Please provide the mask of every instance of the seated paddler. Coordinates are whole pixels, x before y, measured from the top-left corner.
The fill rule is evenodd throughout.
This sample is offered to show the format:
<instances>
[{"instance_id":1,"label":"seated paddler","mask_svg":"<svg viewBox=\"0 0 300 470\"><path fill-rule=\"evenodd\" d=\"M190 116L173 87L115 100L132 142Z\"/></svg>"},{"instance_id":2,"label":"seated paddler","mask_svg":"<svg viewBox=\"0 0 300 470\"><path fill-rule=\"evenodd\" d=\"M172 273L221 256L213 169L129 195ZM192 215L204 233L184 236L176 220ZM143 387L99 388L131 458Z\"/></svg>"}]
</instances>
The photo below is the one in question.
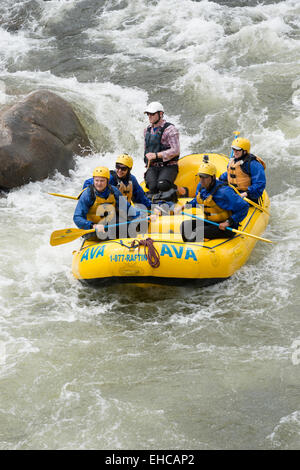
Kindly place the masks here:
<instances>
[{"instance_id":1,"label":"seated paddler","mask_svg":"<svg viewBox=\"0 0 300 470\"><path fill-rule=\"evenodd\" d=\"M204 239L229 238L233 237L235 233L226 229L229 227L237 229L240 223L246 216L248 211L249 205L231 188L227 184L223 183L216 178L216 168L214 164L209 162L209 156L204 156L197 175L201 178L197 186L195 198L190 201L183 206L175 206L175 214L187 208L203 207L205 222L198 219L192 219L183 221L180 229L183 240L191 242L200 241ZM212 225L209 221L217 223L219 225Z\"/></svg>"},{"instance_id":2,"label":"seated paddler","mask_svg":"<svg viewBox=\"0 0 300 470\"><path fill-rule=\"evenodd\" d=\"M245 197L258 204L266 185L266 179L265 172L266 164L261 158L251 153L250 152L250 142L248 139L241 137L237 137L231 144L232 154L227 167L227 171L220 176L220 181L226 182L238 190L242 197Z\"/></svg>"},{"instance_id":3,"label":"seated paddler","mask_svg":"<svg viewBox=\"0 0 300 470\"><path fill-rule=\"evenodd\" d=\"M99 166L94 169L93 174L93 184L90 184L81 194L74 212L73 219L78 228L88 230L94 228L96 233L91 235L92 239L96 237L102 240L120 238L135 237L137 233L147 230L147 224L146 220L141 220L139 211L131 205L118 189L109 183L110 177L109 169L105 167ZM133 222L136 218L136 223Z\"/></svg>"},{"instance_id":4,"label":"seated paddler","mask_svg":"<svg viewBox=\"0 0 300 470\"><path fill-rule=\"evenodd\" d=\"M151 201L146 196L143 189L138 182L136 177L131 173L133 166L133 159L129 154L123 153L117 157L115 164L115 170L111 170L110 173L109 184L114 186L118 188L122 195L126 197L129 203L141 204L147 208L147 209L151 209ZM89 178L84 182L83 189L93 184L93 178Z\"/></svg>"}]
</instances>

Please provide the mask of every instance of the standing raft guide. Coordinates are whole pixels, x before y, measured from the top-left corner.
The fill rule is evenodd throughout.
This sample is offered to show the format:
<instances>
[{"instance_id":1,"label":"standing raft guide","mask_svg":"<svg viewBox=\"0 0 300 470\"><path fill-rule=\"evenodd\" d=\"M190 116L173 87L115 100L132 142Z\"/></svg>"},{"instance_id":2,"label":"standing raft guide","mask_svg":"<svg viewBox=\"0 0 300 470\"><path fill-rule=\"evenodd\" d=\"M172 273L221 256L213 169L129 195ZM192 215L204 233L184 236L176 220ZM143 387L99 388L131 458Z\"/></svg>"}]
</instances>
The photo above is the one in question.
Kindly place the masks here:
<instances>
[{"instance_id":1,"label":"standing raft guide","mask_svg":"<svg viewBox=\"0 0 300 470\"><path fill-rule=\"evenodd\" d=\"M178 160L178 173L174 183L178 187L185 187L190 197L179 197L176 202L156 199L156 205L149 207L131 204L126 200L126 208L128 219L120 217L105 219L106 229L99 232L95 218L89 228L73 228L58 230L52 233L50 243L55 246L84 237L80 248L73 251L72 270L74 277L83 283L98 286L110 285L114 283L146 283L166 285L193 286L206 286L228 279L247 262L257 241L273 243L261 236L268 225L270 200L264 188L260 196L243 190L243 194L230 182L238 181L234 168L247 164L250 172L250 165L259 161L242 147L247 139L236 138L232 145L236 147L235 154L229 159L226 155L213 153L186 155ZM210 177L214 186L220 187L214 192L225 193L226 205L220 198L219 207L217 196L213 197L205 185L209 187ZM226 211L226 222L220 222ZM102 211L101 216L107 217L108 213ZM229 174L232 181L224 181ZM140 185L146 191L145 182Z\"/></svg>"}]
</instances>

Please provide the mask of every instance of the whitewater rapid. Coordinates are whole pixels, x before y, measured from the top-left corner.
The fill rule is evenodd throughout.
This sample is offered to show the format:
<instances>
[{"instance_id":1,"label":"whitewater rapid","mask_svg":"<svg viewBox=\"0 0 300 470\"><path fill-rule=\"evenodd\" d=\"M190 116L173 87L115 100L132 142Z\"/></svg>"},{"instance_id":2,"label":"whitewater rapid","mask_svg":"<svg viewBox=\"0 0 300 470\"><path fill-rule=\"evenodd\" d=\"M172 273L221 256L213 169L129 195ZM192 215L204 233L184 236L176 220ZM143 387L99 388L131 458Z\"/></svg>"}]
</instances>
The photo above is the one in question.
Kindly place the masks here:
<instances>
[{"instance_id":1,"label":"whitewater rapid","mask_svg":"<svg viewBox=\"0 0 300 470\"><path fill-rule=\"evenodd\" d=\"M0 107L5 109L35 90L47 88L71 103L92 141L93 153L87 157L75 156L73 169L67 177L57 173L44 180L17 188L0 198L1 241L0 304L0 449L243 449L299 449L299 366L297 352L299 333L299 215L300 83L299 2L294 0L265 2L168 0L153 1L39 0L1 1L0 12ZM118 153L128 152L134 159L133 173L142 181L144 172L142 134L147 123L143 111L150 100L162 101L166 110L166 117L180 129L181 155L203 152L229 153L234 130L238 130L252 141L252 150L266 161L267 189L271 202L271 219L264 236L275 241L275 245L257 244L245 266L231 279L222 284L202 289L192 289L138 286L117 286L100 290L88 289L76 281L71 274L72 251L80 246L80 241L51 248L49 241L52 231L73 225L74 201L50 196L49 191L76 196L96 165L102 164L111 167Z\"/></svg>"}]
</instances>

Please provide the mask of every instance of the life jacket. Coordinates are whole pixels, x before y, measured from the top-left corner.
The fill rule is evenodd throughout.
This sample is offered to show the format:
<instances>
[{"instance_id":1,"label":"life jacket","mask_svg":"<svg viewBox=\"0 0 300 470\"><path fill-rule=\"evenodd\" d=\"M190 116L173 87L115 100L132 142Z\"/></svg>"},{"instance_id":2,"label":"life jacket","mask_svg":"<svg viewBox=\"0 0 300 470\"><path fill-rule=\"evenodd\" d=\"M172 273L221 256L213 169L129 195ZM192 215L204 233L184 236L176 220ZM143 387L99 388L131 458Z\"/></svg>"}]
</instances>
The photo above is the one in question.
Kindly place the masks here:
<instances>
[{"instance_id":1,"label":"life jacket","mask_svg":"<svg viewBox=\"0 0 300 470\"><path fill-rule=\"evenodd\" d=\"M205 200L201 198L200 190L196 197L197 203L204 206L204 214L205 218L211 221L216 222L222 222L226 220L231 216L232 212L224 209L217 205L215 201L213 200L213 196L221 186L225 186L225 184L221 184L217 185Z\"/></svg>"},{"instance_id":2,"label":"life jacket","mask_svg":"<svg viewBox=\"0 0 300 470\"><path fill-rule=\"evenodd\" d=\"M151 127L153 126L148 126L145 136L145 145L144 160L145 164L149 164L146 156L147 153L157 153L168 149L171 147L168 145L163 145L161 142L164 131L168 127L173 124L167 122L161 127L159 127L157 131L153 134L151 132ZM173 162L179 160L179 155L174 157L170 160L164 163L160 157L151 161L150 166L164 166L168 165L171 161Z\"/></svg>"},{"instance_id":3,"label":"life jacket","mask_svg":"<svg viewBox=\"0 0 300 470\"><path fill-rule=\"evenodd\" d=\"M101 197L96 194L95 189L93 185L92 185L87 188L87 190L91 191L91 195L94 199L94 203L90 208L87 214L87 219L97 225L100 222L104 224L111 221L114 217L116 212L116 201L114 193L110 185L108 187L110 191L108 198Z\"/></svg>"},{"instance_id":4,"label":"life jacket","mask_svg":"<svg viewBox=\"0 0 300 470\"><path fill-rule=\"evenodd\" d=\"M111 175L113 176L114 180L112 184L117 187L124 197L126 197L128 202L131 203L133 195L133 184L130 178L131 177L129 177L127 182L123 181L117 177L117 175L115 171L110 171Z\"/></svg>"},{"instance_id":5,"label":"life jacket","mask_svg":"<svg viewBox=\"0 0 300 470\"><path fill-rule=\"evenodd\" d=\"M229 161L227 171L227 179L229 184L235 187L240 191L247 191L248 187L251 185L250 164L251 161L256 160L263 165L264 169L266 168L266 164L261 158L251 154L247 154L245 158L240 158L242 159L237 160L232 157Z\"/></svg>"}]
</instances>

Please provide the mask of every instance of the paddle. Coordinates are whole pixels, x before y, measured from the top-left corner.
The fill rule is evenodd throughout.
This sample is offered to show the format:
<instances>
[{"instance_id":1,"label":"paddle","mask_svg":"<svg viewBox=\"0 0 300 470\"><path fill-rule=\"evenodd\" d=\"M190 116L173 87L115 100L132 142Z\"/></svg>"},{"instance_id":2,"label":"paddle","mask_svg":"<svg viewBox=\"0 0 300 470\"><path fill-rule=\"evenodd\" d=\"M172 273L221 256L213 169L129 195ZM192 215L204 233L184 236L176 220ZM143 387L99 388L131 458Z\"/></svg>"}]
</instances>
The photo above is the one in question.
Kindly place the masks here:
<instances>
[{"instance_id":1,"label":"paddle","mask_svg":"<svg viewBox=\"0 0 300 470\"><path fill-rule=\"evenodd\" d=\"M55 246L63 244L68 243L86 234L90 233L95 232L95 229L91 229L87 230L74 228L67 228L65 229L57 230L52 233L50 239L50 245Z\"/></svg>"},{"instance_id":2,"label":"paddle","mask_svg":"<svg viewBox=\"0 0 300 470\"><path fill-rule=\"evenodd\" d=\"M57 230L52 233L50 239L50 245L55 246L63 244L68 243L86 234L90 233L95 232L95 229L91 229L87 230L75 228L67 228L65 229ZM139 219L133 219L129 221L116 224L107 225L104 227L116 227L122 225L128 224L132 222L140 222L145 220L149 220L150 217Z\"/></svg>"},{"instance_id":3,"label":"paddle","mask_svg":"<svg viewBox=\"0 0 300 470\"><path fill-rule=\"evenodd\" d=\"M273 242L267 239L245 232L235 229L234 229L230 227L226 227L226 229L232 231L241 235L243 235L262 241L269 243L273 243ZM201 220L207 222L216 226L219 226L219 223L214 222L207 219L202 218L198 216L182 212L182 214L187 216Z\"/></svg>"},{"instance_id":4,"label":"paddle","mask_svg":"<svg viewBox=\"0 0 300 470\"><path fill-rule=\"evenodd\" d=\"M270 216L270 214L266 209L259 205L255 203L251 200L245 197L243 199L248 203L254 207Z\"/></svg>"},{"instance_id":5,"label":"paddle","mask_svg":"<svg viewBox=\"0 0 300 470\"><path fill-rule=\"evenodd\" d=\"M265 213L270 216L270 214L266 209L259 205L255 203L251 200L246 197L241 198L251 205ZM228 183L228 187L229 186L241 197L242 197L238 190L233 186Z\"/></svg>"},{"instance_id":6,"label":"paddle","mask_svg":"<svg viewBox=\"0 0 300 470\"><path fill-rule=\"evenodd\" d=\"M85 189L81 191L79 195L76 197L74 196L64 195L65 194L51 193L50 192L47 194L55 196L60 197L76 200L78 200L82 193L86 188Z\"/></svg>"}]
</instances>

